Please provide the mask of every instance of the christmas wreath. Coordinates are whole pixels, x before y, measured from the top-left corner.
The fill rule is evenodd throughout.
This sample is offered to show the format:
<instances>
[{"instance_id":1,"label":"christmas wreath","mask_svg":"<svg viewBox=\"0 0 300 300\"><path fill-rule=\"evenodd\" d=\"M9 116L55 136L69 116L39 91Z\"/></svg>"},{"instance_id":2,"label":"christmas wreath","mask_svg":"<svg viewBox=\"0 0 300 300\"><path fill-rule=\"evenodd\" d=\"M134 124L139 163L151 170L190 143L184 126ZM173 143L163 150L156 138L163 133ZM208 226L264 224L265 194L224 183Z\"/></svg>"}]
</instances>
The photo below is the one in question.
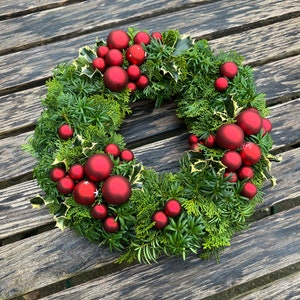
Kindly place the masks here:
<instances>
[{"instance_id":1,"label":"christmas wreath","mask_svg":"<svg viewBox=\"0 0 300 300\"><path fill-rule=\"evenodd\" d=\"M111 31L105 40L96 40L94 45L81 48L78 57L72 62L59 64L54 68L52 78L46 83L48 90L46 97L42 99L43 110L35 129L26 146L37 160L34 175L45 194L32 200L33 205L41 201L49 208L60 228L71 227L91 241L108 247L113 251L120 251L120 261L140 261L150 264L162 255L186 257L189 253L196 253L203 257L217 255L224 247L229 246L232 235L246 227L248 218L253 214L256 205L263 200L262 186L265 180L276 181L270 174L272 138L269 134L273 124L265 117L269 114L264 96L256 91L251 67L242 64L242 57L234 51L214 53L206 40L194 40L187 36L181 36L177 30L150 33L129 28L127 32L122 30ZM118 132L125 117L131 113L131 104L141 99L152 101L157 108L167 101L176 101L176 114L187 126L187 151L183 153L176 173L167 172L159 173L137 161L132 150L127 148L123 136Z\"/></svg>"}]
</instances>

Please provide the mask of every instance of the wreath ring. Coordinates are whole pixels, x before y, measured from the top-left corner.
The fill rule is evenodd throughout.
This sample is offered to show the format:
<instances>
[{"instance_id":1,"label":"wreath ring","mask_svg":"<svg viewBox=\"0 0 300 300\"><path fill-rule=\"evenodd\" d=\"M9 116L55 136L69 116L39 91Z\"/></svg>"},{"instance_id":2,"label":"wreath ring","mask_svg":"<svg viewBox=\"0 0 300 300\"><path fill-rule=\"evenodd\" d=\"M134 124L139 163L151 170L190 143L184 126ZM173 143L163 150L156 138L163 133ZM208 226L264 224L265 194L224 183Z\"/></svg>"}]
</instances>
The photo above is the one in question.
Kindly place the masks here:
<instances>
[{"instance_id":1,"label":"wreath ring","mask_svg":"<svg viewBox=\"0 0 300 300\"><path fill-rule=\"evenodd\" d=\"M192 252L205 257L218 254L224 247L229 246L232 235L246 227L248 218L253 214L255 206L263 200L262 185L266 179L276 180L270 175L272 139L270 133L273 124L265 117L269 114L264 96L256 91L251 67L242 65L243 58L234 51L215 53L211 50L206 40L194 40L187 36L183 36L176 30L151 33L129 27L128 31L116 30L110 32L106 40L97 40L93 46L85 46L79 50L79 56L71 63L58 64L53 71L53 77L46 83L48 91L42 102L44 108L35 130L26 147L37 160L34 175L45 194L31 200L34 205L44 203L55 217L58 228L71 227L91 241L121 252L120 261L139 261L150 263L163 255L180 255L183 259ZM126 148L123 136L118 132L126 115L131 112L130 104L141 99L149 99L157 108L167 101L176 101L176 115L185 122L189 134L188 139L189 147L180 160L180 169L175 173L167 172L160 174L137 161L132 150Z\"/></svg>"}]
</instances>

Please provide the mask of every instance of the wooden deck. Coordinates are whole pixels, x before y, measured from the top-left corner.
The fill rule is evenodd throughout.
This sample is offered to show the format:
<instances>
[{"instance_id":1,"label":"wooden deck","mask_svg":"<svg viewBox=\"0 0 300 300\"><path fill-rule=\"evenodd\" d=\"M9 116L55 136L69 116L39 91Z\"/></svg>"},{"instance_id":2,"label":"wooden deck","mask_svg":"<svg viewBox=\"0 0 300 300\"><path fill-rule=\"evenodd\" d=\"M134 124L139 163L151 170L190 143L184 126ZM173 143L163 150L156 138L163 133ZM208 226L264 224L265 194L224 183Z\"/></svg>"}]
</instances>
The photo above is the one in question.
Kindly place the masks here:
<instances>
[{"instance_id":1,"label":"wooden deck","mask_svg":"<svg viewBox=\"0 0 300 300\"><path fill-rule=\"evenodd\" d=\"M139 1L122 1L46 0L34 1L24 0L20 5L7 0L0 2L0 238L0 299L188 299L294 299L300 299L300 121L300 8L297 0L199 1L186 0L176 1L157 0ZM84 45L92 45L96 37L105 38L111 29L130 27L159 31L170 28L178 28L182 34L186 33L195 38L206 38L215 51L234 49L245 57L245 63L254 67L256 84L259 91L265 93L271 112L271 120L273 124L274 153L281 153L283 162L274 164L272 173L278 180L274 189L268 183L265 188L265 202L258 207L249 229L234 237L232 245L224 251L218 264L214 259L205 261L191 255L186 261L174 258L162 258L159 263L150 266L141 264L127 265L115 265L116 255L87 241L70 230L59 231L45 208L33 211L29 199L41 192L31 174L36 161L20 148L32 131L41 112L40 100L46 93L44 83L51 75L51 71L57 63L73 59L77 56L77 49ZM134 106L134 113L126 121L122 129L128 143L140 161L160 171L176 170L178 157L186 148L186 130L175 116L175 107L171 104L155 109L150 105L143 102Z\"/></svg>"}]
</instances>

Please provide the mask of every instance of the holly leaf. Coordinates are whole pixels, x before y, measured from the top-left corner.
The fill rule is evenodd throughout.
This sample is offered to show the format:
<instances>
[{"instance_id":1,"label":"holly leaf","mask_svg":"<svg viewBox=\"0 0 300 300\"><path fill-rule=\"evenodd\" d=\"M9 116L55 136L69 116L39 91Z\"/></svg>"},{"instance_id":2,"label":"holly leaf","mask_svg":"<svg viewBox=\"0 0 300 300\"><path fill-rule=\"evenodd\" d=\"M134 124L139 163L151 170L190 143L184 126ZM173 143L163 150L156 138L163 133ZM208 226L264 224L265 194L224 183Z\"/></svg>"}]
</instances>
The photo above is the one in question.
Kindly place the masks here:
<instances>
[{"instance_id":1,"label":"holly leaf","mask_svg":"<svg viewBox=\"0 0 300 300\"><path fill-rule=\"evenodd\" d=\"M30 199L30 200L32 207L32 208L36 209L40 209L41 207L44 203L44 200L38 193L34 198Z\"/></svg>"},{"instance_id":2,"label":"holly leaf","mask_svg":"<svg viewBox=\"0 0 300 300\"><path fill-rule=\"evenodd\" d=\"M173 54L174 56L178 56L183 52L189 49L193 46L194 42L192 38L189 36L185 36L185 37L179 40L178 41L175 46L175 50Z\"/></svg>"},{"instance_id":3,"label":"holly leaf","mask_svg":"<svg viewBox=\"0 0 300 300\"><path fill-rule=\"evenodd\" d=\"M89 47L83 47L79 49L79 57L84 58L85 58L86 61L91 64L93 61L97 56L93 49L92 49Z\"/></svg>"},{"instance_id":4,"label":"holly leaf","mask_svg":"<svg viewBox=\"0 0 300 300\"><path fill-rule=\"evenodd\" d=\"M161 67L161 70L165 76L165 74L170 74L173 79L177 82L179 77L180 73L178 70L178 68L174 63L169 61L163 64L163 67Z\"/></svg>"},{"instance_id":5,"label":"holly leaf","mask_svg":"<svg viewBox=\"0 0 300 300\"><path fill-rule=\"evenodd\" d=\"M59 228L60 229L62 230L60 231L65 231L63 230L67 227L64 225L65 217L63 216L59 216L61 217L55 217L56 224L55 226Z\"/></svg>"}]
</instances>

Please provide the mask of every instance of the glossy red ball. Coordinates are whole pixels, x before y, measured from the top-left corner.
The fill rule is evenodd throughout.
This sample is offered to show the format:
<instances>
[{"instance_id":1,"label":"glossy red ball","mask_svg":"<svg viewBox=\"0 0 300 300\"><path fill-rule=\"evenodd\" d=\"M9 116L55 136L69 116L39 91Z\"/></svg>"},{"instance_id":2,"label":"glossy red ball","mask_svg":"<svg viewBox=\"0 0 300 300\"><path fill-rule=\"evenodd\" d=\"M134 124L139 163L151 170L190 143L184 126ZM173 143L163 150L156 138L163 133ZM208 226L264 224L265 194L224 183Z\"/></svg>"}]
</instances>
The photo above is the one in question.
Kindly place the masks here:
<instances>
[{"instance_id":1,"label":"glossy red ball","mask_svg":"<svg viewBox=\"0 0 300 300\"><path fill-rule=\"evenodd\" d=\"M64 124L60 126L58 130L58 134L60 138L66 140L72 137L74 132L74 131L71 126L67 124Z\"/></svg>"},{"instance_id":2,"label":"glossy red ball","mask_svg":"<svg viewBox=\"0 0 300 300\"><path fill-rule=\"evenodd\" d=\"M73 190L75 186L75 184L73 180L69 177L62 177L57 183L57 190L62 194L66 195L70 194Z\"/></svg>"},{"instance_id":3,"label":"glossy red ball","mask_svg":"<svg viewBox=\"0 0 300 300\"><path fill-rule=\"evenodd\" d=\"M256 134L261 130L262 126L262 119L260 115L258 113L251 109L247 109L241 112L240 112L236 119L236 124L241 127L244 132L245 135L251 135Z\"/></svg>"},{"instance_id":4,"label":"glossy red ball","mask_svg":"<svg viewBox=\"0 0 300 300\"><path fill-rule=\"evenodd\" d=\"M235 171L240 168L242 164L242 160L241 156L238 152L234 151L229 151L225 153L221 161L223 165L224 164L227 167L229 171Z\"/></svg>"},{"instance_id":5,"label":"glossy red ball","mask_svg":"<svg viewBox=\"0 0 300 300\"><path fill-rule=\"evenodd\" d=\"M168 217L164 211L158 211L154 213L152 217L152 221L156 223L155 224L154 226L158 229L162 229L167 226L168 222Z\"/></svg>"},{"instance_id":6,"label":"glossy red ball","mask_svg":"<svg viewBox=\"0 0 300 300\"><path fill-rule=\"evenodd\" d=\"M124 90L127 85L128 81L128 77L127 73L122 67L118 66L111 66L106 69L106 70L103 77L104 83L107 88L113 92L119 92L123 90Z\"/></svg>"},{"instance_id":7,"label":"glossy red ball","mask_svg":"<svg viewBox=\"0 0 300 300\"><path fill-rule=\"evenodd\" d=\"M86 162L84 166L84 170L87 177L91 180L97 182L102 181L109 177L112 171L113 167L113 163L109 156L108 156L104 154L95 154L91 156L90 156Z\"/></svg>"},{"instance_id":8,"label":"glossy red ball","mask_svg":"<svg viewBox=\"0 0 300 300\"><path fill-rule=\"evenodd\" d=\"M78 180L76 181L82 180L85 174L84 173L84 167L80 164L76 164L72 165L69 169L68 174L73 180Z\"/></svg>"},{"instance_id":9,"label":"glossy red ball","mask_svg":"<svg viewBox=\"0 0 300 300\"><path fill-rule=\"evenodd\" d=\"M97 195L97 188L94 182L90 181L81 181L77 183L73 191L73 196L75 200L78 204L85 205L90 205L94 203Z\"/></svg>"},{"instance_id":10,"label":"glossy red ball","mask_svg":"<svg viewBox=\"0 0 300 300\"><path fill-rule=\"evenodd\" d=\"M108 48L113 49L117 49L122 50L128 48L129 43L130 39L129 35L123 30L114 30L110 32L107 37L107 44Z\"/></svg>"},{"instance_id":11,"label":"glossy red ball","mask_svg":"<svg viewBox=\"0 0 300 300\"><path fill-rule=\"evenodd\" d=\"M238 66L233 62L225 62L225 63L221 65L220 69L220 73L221 75L230 79L234 78L237 75L238 71Z\"/></svg>"},{"instance_id":12,"label":"glossy red ball","mask_svg":"<svg viewBox=\"0 0 300 300\"><path fill-rule=\"evenodd\" d=\"M242 130L238 125L234 124L224 124L217 130L216 137L216 141L220 148L234 150L241 147L243 144L244 138L244 134Z\"/></svg>"},{"instance_id":13,"label":"glossy red ball","mask_svg":"<svg viewBox=\"0 0 300 300\"><path fill-rule=\"evenodd\" d=\"M65 176L65 171L64 169L59 167L57 167L53 168L50 172L50 178L53 182L57 182L58 181Z\"/></svg>"},{"instance_id":14,"label":"glossy red ball","mask_svg":"<svg viewBox=\"0 0 300 300\"><path fill-rule=\"evenodd\" d=\"M260 161L261 155L261 151L260 147L256 144L252 142L245 142L242 147L240 154L242 158L242 163L247 166L250 166L255 164Z\"/></svg>"},{"instance_id":15,"label":"glossy red ball","mask_svg":"<svg viewBox=\"0 0 300 300\"><path fill-rule=\"evenodd\" d=\"M126 57L129 63L132 64L139 65L143 64L146 58L146 54L142 46L137 44L132 44L126 51Z\"/></svg>"},{"instance_id":16,"label":"glossy red ball","mask_svg":"<svg viewBox=\"0 0 300 300\"><path fill-rule=\"evenodd\" d=\"M115 219L113 216L110 216L105 219L104 218L103 224L104 230L109 233L114 233L118 231L119 231L120 227L120 223L116 220Z\"/></svg>"},{"instance_id":17,"label":"glossy red ball","mask_svg":"<svg viewBox=\"0 0 300 300\"><path fill-rule=\"evenodd\" d=\"M250 199L252 199L257 193L257 189L256 185L251 182L246 182L243 187L241 191L241 195Z\"/></svg>"},{"instance_id":18,"label":"glossy red ball","mask_svg":"<svg viewBox=\"0 0 300 300\"><path fill-rule=\"evenodd\" d=\"M106 205L102 203L101 204L97 204L95 205L91 208L91 212L92 216L96 219L102 219L106 218L108 213L108 209Z\"/></svg>"},{"instance_id":19,"label":"glossy red ball","mask_svg":"<svg viewBox=\"0 0 300 300\"><path fill-rule=\"evenodd\" d=\"M175 199L171 199L167 201L164 206L164 212L165 212L167 216L171 217L175 217L179 215L181 211L181 205L179 201Z\"/></svg>"}]
</instances>

